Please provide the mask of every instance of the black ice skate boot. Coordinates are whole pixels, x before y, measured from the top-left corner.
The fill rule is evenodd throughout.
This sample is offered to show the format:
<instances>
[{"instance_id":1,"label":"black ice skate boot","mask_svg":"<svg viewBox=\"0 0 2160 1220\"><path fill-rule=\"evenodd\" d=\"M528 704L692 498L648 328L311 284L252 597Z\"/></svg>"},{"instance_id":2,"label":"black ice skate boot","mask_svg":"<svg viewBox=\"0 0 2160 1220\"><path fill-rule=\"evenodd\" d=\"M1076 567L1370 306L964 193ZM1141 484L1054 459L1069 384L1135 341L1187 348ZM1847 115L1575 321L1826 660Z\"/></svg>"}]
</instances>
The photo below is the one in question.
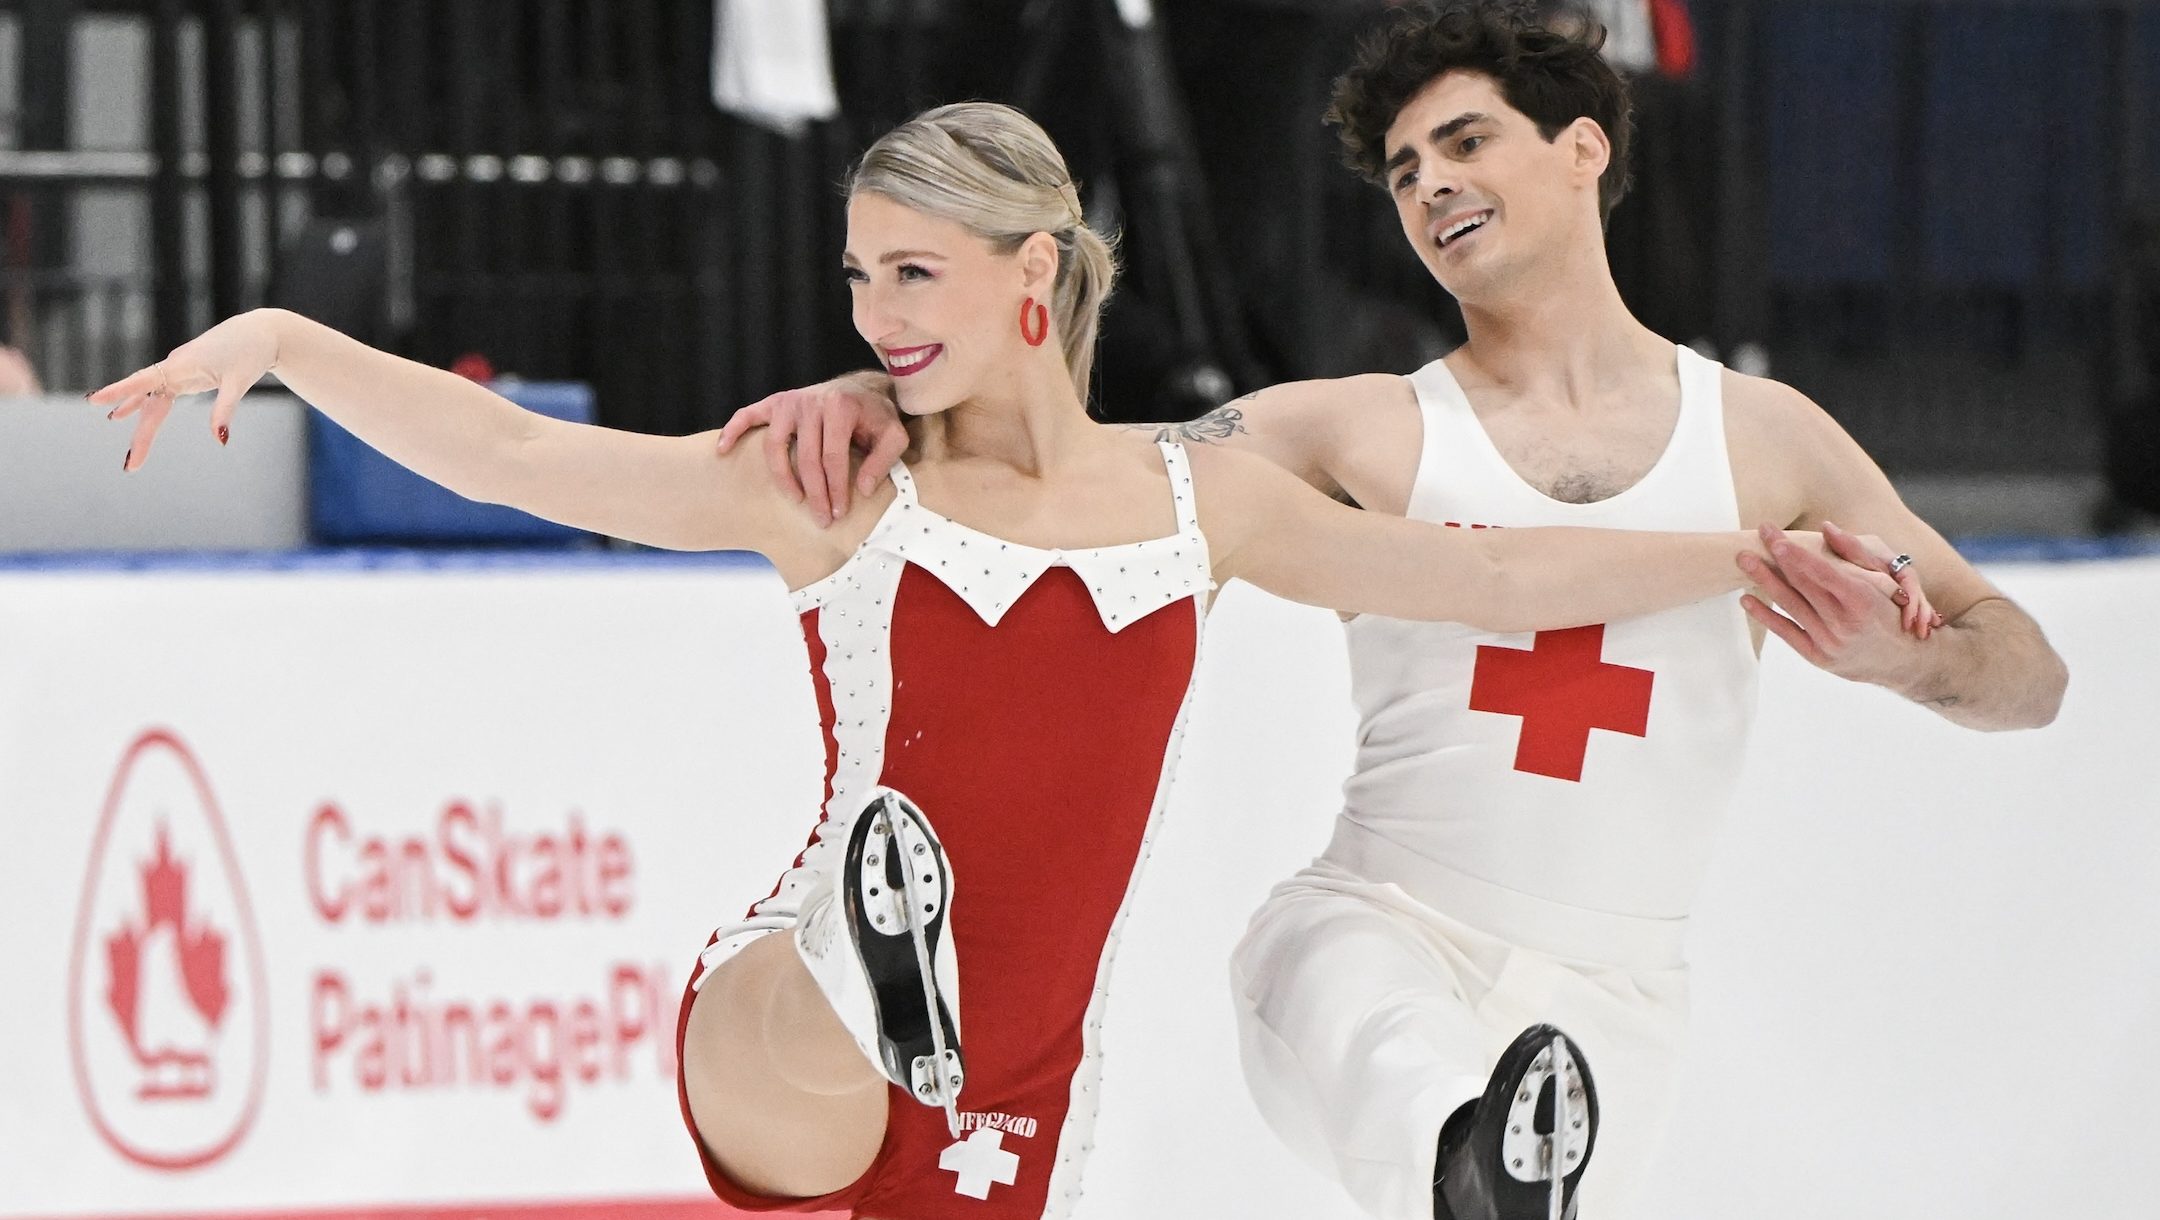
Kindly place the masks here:
<instances>
[{"instance_id":1,"label":"black ice skate boot","mask_svg":"<svg viewBox=\"0 0 2160 1220\"><path fill-rule=\"evenodd\" d=\"M944 1107L954 1136L960 1135L955 1103L964 1081L959 1035L956 956L947 928L954 883L946 855L923 812L900 793L880 787L851 825L832 893L808 907L793 933L797 950L831 1006L862 1050L884 1075L923 1105Z\"/></svg>"},{"instance_id":2,"label":"black ice skate boot","mask_svg":"<svg viewBox=\"0 0 2160 1220\"><path fill-rule=\"evenodd\" d=\"M1441 1133L1434 1194L1435 1220L1576 1220L1578 1183L1594 1148L1599 1109L1593 1078L1580 1048L1562 1032L1546 1024L1525 1029L1500 1057L1483 1097L1452 1115Z\"/></svg>"}]
</instances>

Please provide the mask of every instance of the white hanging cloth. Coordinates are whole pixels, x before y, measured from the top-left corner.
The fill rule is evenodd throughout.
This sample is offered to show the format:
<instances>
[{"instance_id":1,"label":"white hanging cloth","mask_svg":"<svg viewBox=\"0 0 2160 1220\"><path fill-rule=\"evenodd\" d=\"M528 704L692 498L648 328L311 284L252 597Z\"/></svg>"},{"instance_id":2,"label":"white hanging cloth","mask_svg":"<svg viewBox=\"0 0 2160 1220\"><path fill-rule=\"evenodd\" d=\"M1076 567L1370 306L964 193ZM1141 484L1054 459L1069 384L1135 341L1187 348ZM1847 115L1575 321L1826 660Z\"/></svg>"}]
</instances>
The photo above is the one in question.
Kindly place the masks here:
<instances>
[{"instance_id":1,"label":"white hanging cloth","mask_svg":"<svg viewBox=\"0 0 2160 1220\"><path fill-rule=\"evenodd\" d=\"M712 78L714 102L725 111L787 135L799 135L809 122L830 119L838 114L838 102L833 78L826 6L821 0L717 0Z\"/></svg>"},{"instance_id":2,"label":"white hanging cloth","mask_svg":"<svg viewBox=\"0 0 2160 1220\"><path fill-rule=\"evenodd\" d=\"M1629 73L1647 73L1657 68L1659 62L1657 44L1653 28L1649 0L1587 0L1582 6L1606 27L1607 37L1603 50L1604 57L1618 70Z\"/></svg>"}]
</instances>

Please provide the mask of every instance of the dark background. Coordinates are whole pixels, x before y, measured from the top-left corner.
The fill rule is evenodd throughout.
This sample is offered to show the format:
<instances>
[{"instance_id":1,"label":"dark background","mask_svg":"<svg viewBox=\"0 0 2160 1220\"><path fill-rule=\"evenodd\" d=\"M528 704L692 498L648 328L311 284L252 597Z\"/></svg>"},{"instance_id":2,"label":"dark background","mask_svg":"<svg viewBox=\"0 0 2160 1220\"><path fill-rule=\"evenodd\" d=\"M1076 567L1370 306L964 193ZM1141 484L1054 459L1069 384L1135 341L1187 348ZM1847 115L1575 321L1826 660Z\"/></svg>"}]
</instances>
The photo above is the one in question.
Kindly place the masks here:
<instances>
[{"instance_id":1,"label":"dark background","mask_svg":"<svg viewBox=\"0 0 2160 1220\"><path fill-rule=\"evenodd\" d=\"M710 101L713 7L702 0L172 0L127 4L15 0L18 100L0 176L5 199L4 329L56 386L96 384L146 360L223 314L272 300L293 305L418 359L444 364L477 352L499 371L592 383L604 423L666 433L715 426L746 401L866 363L838 272L841 174L870 138L926 105L975 96L1017 101L1047 125L1081 177L1091 220L1122 230L1127 273L1107 324L1095 410L1109 418L1185 418L1233 392L1285 379L1414 368L1460 340L1459 318L1405 249L1383 196L1340 167L1318 115L1359 31L1388 11L1380 0L1166 0L1153 31L1127 30L1106 0L835 0L829 6L843 117L789 138L730 118ZM2160 13L2129 0L1692 0L1700 63L1689 77L1639 80L1638 186L1612 222L1613 263L1630 303L1657 331L1794 383L1833 410L1893 472L2108 472L2135 503L2145 474L2160 485L2160 415L2151 375L2160 338L2160 262L2149 216L2160 193ZM73 129L108 84L75 47L86 22L134 31L146 57L136 160L36 159L35 152L102 154ZM84 197L132 200L144 257L125 274L83 274Z\"/></svg>"}]
</instances>

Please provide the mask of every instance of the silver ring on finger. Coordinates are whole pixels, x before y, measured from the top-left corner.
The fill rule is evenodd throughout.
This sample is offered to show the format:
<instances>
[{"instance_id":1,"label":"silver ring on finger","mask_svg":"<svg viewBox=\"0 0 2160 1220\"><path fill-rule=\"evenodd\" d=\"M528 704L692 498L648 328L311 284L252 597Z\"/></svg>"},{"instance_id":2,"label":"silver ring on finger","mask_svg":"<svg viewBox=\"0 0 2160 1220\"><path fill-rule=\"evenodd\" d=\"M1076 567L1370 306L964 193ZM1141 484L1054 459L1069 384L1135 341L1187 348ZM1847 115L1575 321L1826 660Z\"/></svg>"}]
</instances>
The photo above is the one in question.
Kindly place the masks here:
<instances>
[{"instance_id":1,"label":"silver ring on finger","mask_svg":"<svg viewBox=\"0 0 2160 1220\"><path fill-rule=\"evenodd\" d=\"M1907 554L1900 554L1890 561L1888 570L1889 574L1894 577L1900 574L1914 563L1911 556Z\"/></svg>"}]
</instances>

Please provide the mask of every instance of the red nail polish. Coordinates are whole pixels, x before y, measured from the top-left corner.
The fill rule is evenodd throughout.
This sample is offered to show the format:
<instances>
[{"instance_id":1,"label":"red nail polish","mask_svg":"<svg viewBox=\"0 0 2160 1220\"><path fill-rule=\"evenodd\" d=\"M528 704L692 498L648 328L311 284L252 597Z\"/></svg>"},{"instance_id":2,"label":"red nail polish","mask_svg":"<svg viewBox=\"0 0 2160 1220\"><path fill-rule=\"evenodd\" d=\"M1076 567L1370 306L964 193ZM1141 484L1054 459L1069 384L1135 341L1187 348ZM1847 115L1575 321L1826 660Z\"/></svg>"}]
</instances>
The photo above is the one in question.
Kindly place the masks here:
<instances>
[{"instance_id":1,"label":"red nail polish","mask_svg":"<svg viewBox=\"0 0 2160 1220\"><path fill-rule=\"evenodd\" d=\"M123 472L128 472L132 455L132 450L131 447L123 457Z\"/></svg>"},{"instance_id":2,"label":"red nail polish","mask_svg":"<svg viewBox=\"0 0 2160 1220\"><path fill-rule=\"evenodd\" d=\"M228 444L229 440L229 429L221 425L217 430L217 438L221 446Z\"/></svg>"}]
</instances>

